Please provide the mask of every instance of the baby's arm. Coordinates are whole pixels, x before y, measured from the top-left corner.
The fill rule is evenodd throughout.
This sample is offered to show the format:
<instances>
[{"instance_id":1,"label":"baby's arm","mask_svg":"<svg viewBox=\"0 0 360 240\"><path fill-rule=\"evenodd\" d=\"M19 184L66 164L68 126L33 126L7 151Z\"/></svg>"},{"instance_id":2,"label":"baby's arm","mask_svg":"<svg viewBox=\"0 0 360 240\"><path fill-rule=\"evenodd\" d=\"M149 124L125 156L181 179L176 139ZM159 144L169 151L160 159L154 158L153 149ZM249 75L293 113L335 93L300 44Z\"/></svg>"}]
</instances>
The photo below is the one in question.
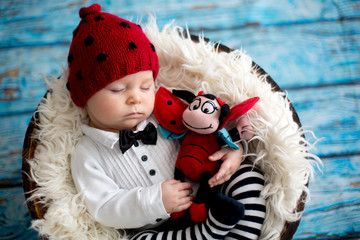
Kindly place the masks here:
<instances>
[{"instance_id":1,"label":"baby's arm","mask_svg":"<svg viewBox=\"0 0 360 240\"><path fill-rule=\"evenodd\" d=\"M223 148L220 150L214 153L213 155L209 156L209 160L214 161L222 160L223 162L218 172L210 179L209 180L208 184L209 182L210 187L213 187L221 184L229 180L231 177L239 168L243 158L243 148L240 142L238 145L240 146L240 150L234 150L228 147Z\"/></svg>"},{"instance_id":2,"label":"baby's arm","mask_svg":"<svg viewBox=\"0 0 360 240\"><path fill-rule=\"evenodd\" d=\"M214 175L209 181L209 185L212 187L219 185L229 180L232 175L237 171L242 161L243 151L243 146L239 143L241 150L235 151L227 147L220 150L208 158L213 161L222 160L223 162L217 174ZM236 128L239 134L240 139L245 140L250 140L254 135L254 130L249 121L248 117L245 115L239 119L236 125Z\"/></svg>"},{"instance_id":3,"label":"baby's arm","mask_svg":"<svg viewBox=\"0 0 360 240\"><path fill-rule=\"evenodd\" d=\"M149 224L156 224L158 219L165 219L170 216L166 211L162 202L162 194L161 183L156 184L148 187L138 187L131 189L122 189L115 183L113 179L108 176L100 163L96 161L100 156L89 155L88 151L84 148L80 148L72 155L71 168L74 182L78 191L83 195L87 209L94 219L105 226L112 227L117 229L136 228L142 227Z\"/></svg>"}]
</instances>

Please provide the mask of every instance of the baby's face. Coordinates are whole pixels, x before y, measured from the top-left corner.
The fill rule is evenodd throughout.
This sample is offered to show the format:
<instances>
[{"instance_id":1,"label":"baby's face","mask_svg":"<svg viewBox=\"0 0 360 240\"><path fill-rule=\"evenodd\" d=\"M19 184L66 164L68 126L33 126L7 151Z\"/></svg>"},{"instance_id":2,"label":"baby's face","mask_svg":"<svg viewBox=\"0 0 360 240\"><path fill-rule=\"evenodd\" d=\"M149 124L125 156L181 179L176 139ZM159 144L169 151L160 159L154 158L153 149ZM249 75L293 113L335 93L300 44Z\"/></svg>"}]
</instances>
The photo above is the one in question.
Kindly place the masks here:
<instances>
[{"instance_id":1,"label":"baby's face","mask_svg":"<svg viewBox=\"0 0 360 240\"><path fill-rule=\"evenodd\" d=\"M88 100L86 107L90 120L89 125L93 127L107 131L117 132L124 129L134 129L137 125L139 123L149 117L153 112L155 96L155 86L152 71L142 71L125 77L115 81L108 85L103 89L99 91Z\"/></svg>"}]
</instances>

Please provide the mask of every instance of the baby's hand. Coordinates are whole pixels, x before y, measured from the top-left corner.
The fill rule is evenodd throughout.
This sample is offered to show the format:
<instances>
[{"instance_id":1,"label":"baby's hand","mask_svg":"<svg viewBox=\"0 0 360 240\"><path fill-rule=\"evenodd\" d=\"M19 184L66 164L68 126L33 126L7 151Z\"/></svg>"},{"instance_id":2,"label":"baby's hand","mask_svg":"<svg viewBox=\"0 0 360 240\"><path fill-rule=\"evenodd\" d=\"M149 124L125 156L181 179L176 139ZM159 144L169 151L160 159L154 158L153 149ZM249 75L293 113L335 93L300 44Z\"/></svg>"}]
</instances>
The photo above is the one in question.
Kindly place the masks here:
<instances>
[{"instance_id":1,"label":"baby's hand","mask_svg":"<svg viewBox=\"0 0 360 240\"><path fill-rule=\"evenodd\" d=\"M194 196L190 196L190 194L194 191L192 190L193 184L189 182L182 182L174 179L170 179L162 183L162 200L167 213L179 212L185 210L190 207L194 198Z\"/></svg>"},{"instance_id":2,"label":"baby's hand","mask_svg":"<svg viewBox=\"0 0 360 240\"><path fill-rule=\"evenodd\" d=\"M239 150L234 150L228 147L223 148L220 150L214 153L213 155L209 156L209 160L213 161L217 161L221 159L223 162L219 170L208 182L210 187L213 187L221 184L229 180L234 173L238 170L242 161L243 151L242 145L240 143L239 145L241 149Z\"/></svg>"}]
</instances>

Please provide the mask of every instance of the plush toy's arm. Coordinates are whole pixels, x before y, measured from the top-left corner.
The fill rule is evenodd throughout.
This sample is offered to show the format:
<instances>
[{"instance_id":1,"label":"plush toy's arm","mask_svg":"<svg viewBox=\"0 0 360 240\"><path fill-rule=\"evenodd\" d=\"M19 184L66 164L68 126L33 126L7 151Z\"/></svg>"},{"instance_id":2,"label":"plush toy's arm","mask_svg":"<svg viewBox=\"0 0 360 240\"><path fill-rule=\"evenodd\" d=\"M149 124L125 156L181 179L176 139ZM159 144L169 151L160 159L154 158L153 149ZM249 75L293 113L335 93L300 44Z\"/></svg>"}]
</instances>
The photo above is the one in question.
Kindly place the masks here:
<instances>
[{"instance_id":1,"label":"plush toy's arm","mask_svg":"<svg viewBox=\"0 0 360 240\"><path fill-rule=\"evenodd\" d=\"M220 146L227 145L232 149L236 150L240 150L240 147L236 144L234 142L231 135L230 134L224 127L217 132L217 135L220 140ZM238 133L237 129L235 127L235 129L237 132Z\"/></svg>"},{"instance_id":2,"label":"plush toy's arm","mask_svg":"<svg viewBox=\"0 0 360 240\"><path fill-rule=\"evenodd\" d=\"M164 138L173 140L175 139L179 139L185 136L188 131L185 132L180 134L179 133L175 133L168 130L163 127L159 124L159 129L160 133Z\"/></svg>"}]
</instances>

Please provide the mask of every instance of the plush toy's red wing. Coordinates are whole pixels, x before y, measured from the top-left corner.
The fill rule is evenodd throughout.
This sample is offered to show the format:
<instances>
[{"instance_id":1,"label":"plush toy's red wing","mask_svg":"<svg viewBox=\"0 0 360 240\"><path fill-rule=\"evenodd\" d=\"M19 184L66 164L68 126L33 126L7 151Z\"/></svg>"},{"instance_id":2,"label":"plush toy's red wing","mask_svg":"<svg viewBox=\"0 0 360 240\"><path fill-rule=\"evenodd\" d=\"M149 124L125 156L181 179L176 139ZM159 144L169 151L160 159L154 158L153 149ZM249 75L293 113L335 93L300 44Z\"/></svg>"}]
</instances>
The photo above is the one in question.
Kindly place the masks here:
<instances>
[{"instance_id":1,"label":"plush toy's red wing","mask_svg":"<svg viewBox=\"0 0 360 240\"><path fill-rule=\"evenodd\" d=\"M247 112L258 102L260 98L258 97L255 97L248 99L241 103L237 105L230 109L230 114L226 117L225 118L222 124L219 128L220 129L221 129L226 125L228 121L236 119L240 117Z\"/></svg>"},{"instance_id":2,"label":"plush toy's red wing","mask_svg":"<svg viewBox=\"0 0 360 240\"><path fill-rule=\"evenodd\" d=\"M155 98L155 105L154 109L155 115L160 124L166 129L172 132L177 133L184 133L187 129L182 121L182 115L184 110L189 106L177 97L173 95L170 91L163 87L160 87L157 92Z\"/></svg>"}]
</instances>

